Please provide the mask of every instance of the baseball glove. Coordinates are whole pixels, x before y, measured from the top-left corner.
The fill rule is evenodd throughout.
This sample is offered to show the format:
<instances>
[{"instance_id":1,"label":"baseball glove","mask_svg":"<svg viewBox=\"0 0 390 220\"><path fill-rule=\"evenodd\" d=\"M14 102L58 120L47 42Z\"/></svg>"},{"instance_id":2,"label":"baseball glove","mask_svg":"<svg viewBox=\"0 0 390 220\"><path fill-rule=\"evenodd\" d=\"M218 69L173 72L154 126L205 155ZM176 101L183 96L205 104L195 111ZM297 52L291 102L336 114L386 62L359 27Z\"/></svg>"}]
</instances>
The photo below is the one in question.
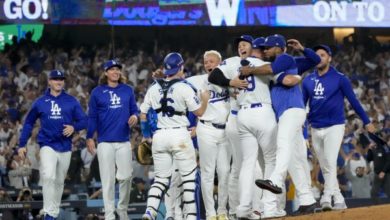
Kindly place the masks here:
<instances>
[{"instance_id":1,"label":"baseball glove","mask_svg":"<svg viewBox=\"0 0 390 220\"><path fill-rule=\"evenodd\" d=\"M152 144L147 141L142 141L135 149L135 153L137 161L142 165L153 165L152 150Z\"/></svg>"}]
</instances>

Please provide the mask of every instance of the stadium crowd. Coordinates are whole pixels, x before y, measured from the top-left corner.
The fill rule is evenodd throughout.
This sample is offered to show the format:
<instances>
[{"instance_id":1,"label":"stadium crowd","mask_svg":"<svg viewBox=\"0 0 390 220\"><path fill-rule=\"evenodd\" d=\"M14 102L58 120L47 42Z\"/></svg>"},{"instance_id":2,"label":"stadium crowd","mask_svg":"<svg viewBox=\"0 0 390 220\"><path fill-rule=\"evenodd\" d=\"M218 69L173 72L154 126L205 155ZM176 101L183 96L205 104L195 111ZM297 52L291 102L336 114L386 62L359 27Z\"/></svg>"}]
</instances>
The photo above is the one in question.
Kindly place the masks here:
<instances>
[{"instance_id":1,"label":"stadium crowd","mask_svg":"<svg viewBox=\"0 0 390 220\"><path fill-rule=\"evenodd\" d=\"M23 160L19 157L16 150L23 120L34 100L41 95L46 88L49 72L53 69L57 69L66 73L66 90L80 101L84 111L88 111L88 102L91 89L95 87L102 72L102 63L112 57L117 58L123 65L123 72L129 83L135 90L138 106L140 105L148 87L152 81L152 72L159 67L165 54L170 52L168 48L160 49L156 44L153 51L133 50L126 47L117 47L114 54L111 44L102 46L84 47L52 46L31 41L31 37L28 33L24 39L14 40L14 44L8 45L0 53L0 185L0 202L32 200L30 188L37 188L39 181L39 147L35 141L38 130L36 128L27 146L29 155ZM390 144L390 53L387 46L368 47L358 42L345 42L341 45L334 45L333 65L340 71L348 75L353 85L354 92L372 121L383 138ZM389 167L382 186L374 184L375 172L377 176L381 171L374 168L375 154L375 145L368 137L363 128L362 122L356 115L348 103L345 110L347 117L345 136L338 158L338 179L343 195L347 198L376 198L390 193L390 169ZM72 160L66 180L66 188L72 193L87 193L92 198L99 197L100 182L97 159L86 150L85 131L74 135L73 139ZM150 167L141 166L134 160L134 191L131 197L132 202L146 202L145 186L147 189L153 177L150 173ZM185 65L188 76L204 74L202 55L204 51L199 50L196 54L190 54L183 49L182 53L186 61ZM323 179L316 156L308 150L308 160L311 167L312 189L318 200L323 188ZM131 142L132 146L136 146L141 140L140 128L136 126L133 130ZM16 198L12 198L6 195L6 189L16 188L22 193ZM224 57L232 56L232 51L221 51ZM290 192L294 191L290 183ZM291 200L294 193L289 193Z\"/></svg>"}]
</instances>

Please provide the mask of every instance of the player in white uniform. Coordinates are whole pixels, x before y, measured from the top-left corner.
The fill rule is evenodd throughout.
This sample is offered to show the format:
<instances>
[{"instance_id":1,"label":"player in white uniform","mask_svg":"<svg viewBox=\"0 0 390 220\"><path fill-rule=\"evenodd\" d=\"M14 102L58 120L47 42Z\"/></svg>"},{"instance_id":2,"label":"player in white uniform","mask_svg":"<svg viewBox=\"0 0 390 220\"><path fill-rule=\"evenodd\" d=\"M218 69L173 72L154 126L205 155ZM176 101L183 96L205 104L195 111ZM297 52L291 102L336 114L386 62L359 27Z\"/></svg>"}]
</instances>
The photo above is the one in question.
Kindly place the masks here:
<instances>
[{"instance_id":1,"label":"player in white uniform","mask_svg":"<svg viewBox=\"0 0 390 220\"><path fill-rule=\"evenodd\" d=\"M201 174L201 186L203 199L205 206L207 219L216 220L227 220L228 181L230 161L227 153L228 143L225 132L226 123L229 112L229 92L227 88L223 88L219 86L208 83L208 74L204 74L185 79L190 83L200 92L207 90L210 92L210 99L206 111L199 119L196 130L197 137L199 148L199 154ZM213 64L218 65L221 60L221 55L216 51L206 51L204 55L204 61L206 72L210 67L209 66ZM215 170L218 175L218 208L216 212L213 195Z\"/></svg>"},{"instance_id":2,"label":"player in white uniform","mask_svg":"<svg viewBox=\"0 0 390 220\"><path fill-rule=\"evenodd\" d=\"M239 203L238 181L240 168L241 168L242 156L240 148L241 145L237 127L237 115L239 108L237 104L236 97L235 93L239 90L235 89L231 89L231 93L230 104L231 110L226 126L226 133L229 143L229 155L232 155L232 162L231 171L229 177L229 215L230 219L236 219L236 208L238 207ZM253 43L252 48L247 48L247 50L243 50L243 54L238 51L238 53L241 59L244 59L251 55L259 55L259 51L257 45L259 38L252 40L252 37L248 35L243 35L235 40L235 45L239 46L238 45L240 41L245 41L249 43ZM263 209L263 205L261 200L262 194L262 190L257 187L254 187L254 192L252 195L252 205L254 213L257 214L261 213ZM258 156L259 163L256 162L256 166L254 172L256 178L262 178L263 174L264 164L261 151ZM243 79L243 83L247 86L247 81ZM235 86L235 80L232 80L233 83L231 85Z\"/></svg>"},{"instance_id":3,"label":"player in white uniform","mask_svg":"<svg viewBox=\"0 0 390 220\"><path fill-rule=\"evenodd\" d=\"M195 115L200 116L205 112L209 96L207 92L202 93L202 100L200 101L195 92L190 86L182 81L183 75L183 67L184 61L179 53L169 53L164 60L164 72L166 79L158 81L148 89L144 101L141 105L141 128L144 136L150 136L143 133L148 131L146 117L147 111L152 107L158 114L157 130L153 136L152 150L154 161L154 166L155 180L149 191L146 211L142 218L144 220L152 220L156 219L157 211L163 195L167 190L172 173L172 164L174 160L179 170L183 183L184 219L196 219L196 210L194 190L195 190L196 160L195 150L189 133L187 129L189 122L185 114L187 111L192 111Z\"/></svg>"},{"instance_id":4,"label":"player in white uniform","mask_svg":"<svg viewBox=\"0 0 390 220\"><path fill-rule=\"evenodd\" d=\"M260 145L263 155L265 164L265 170L264 174L266 178L270 176L274 168L275 163L276 137L276 129L277 125L271 103L270 92L268 87L271 77L264 77L250 76L245 79L248 83L247 88L240 91L237 97L237 102L240 107L238 114L238 127L241 144L242 161L241 166L239 180L240 203L237 209L237 218L258 219L260 218L253 213L252 201L254 172ZM210 82L223 86L227 86L231 83L229 79L233 79L239 76L239 70L242 61L240 57L232 57L222 62L220 66L212 72L209 78ZM264 192L263 198L264 204L264 213L269 216L273 216L278 212L277 207L277 200L276 196L268 192ZM240 55L249 53L252 44L247 41L240 41L238 47ZM267 64L259 59L248 57L249 65L259 66Z\"/></svg>"}]
</instances>

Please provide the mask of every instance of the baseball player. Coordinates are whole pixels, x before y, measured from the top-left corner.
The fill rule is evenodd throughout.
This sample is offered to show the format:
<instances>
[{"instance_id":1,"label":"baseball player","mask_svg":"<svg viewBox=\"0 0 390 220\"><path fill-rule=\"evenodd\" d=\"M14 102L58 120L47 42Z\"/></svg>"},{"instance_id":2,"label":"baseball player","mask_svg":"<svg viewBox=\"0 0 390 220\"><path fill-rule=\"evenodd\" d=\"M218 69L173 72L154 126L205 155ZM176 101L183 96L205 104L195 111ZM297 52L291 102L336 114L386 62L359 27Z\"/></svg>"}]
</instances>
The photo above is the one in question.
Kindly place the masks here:
<instances>
[{"instance_id":1,"label":"baseball player","mask_svg":"<svg viewBox=\"0 0 390 220\"><path fill-rule=\"evenodd\" d=\"M240 90L237 96L237 103L239 107L237 122L241 145L242 160L239 178L239 183L240 201L236 212L238 218L253 219L258 219L261 217L253 213L252 201L254 172L260 146L265 164L264 174L267 178L271 174L274 168L276 143L275 144L276 130L276 125L275 115L272 109L270 93L268 86L271 77L267 76L254 76L252 75L245 78L248 83L246 88ZM240 57L232 57L222 62L218 68L214 69L209 78L210 82L223 86L228 86L234 78L239 76L239 69L242 64ZM270 216L276 216L279 212L277 209L277 200L276 196L269 192L264 192L263 198L264 204L264 214ZM240 56L251 55L251 46L252 40L248 41L242 40L238 44L238 51ZM266 64L264 61L256 58L249 57L245 59L249 66L260 66Z\"/></svg>"},{"instance_id":2,"label":"baseball player","mask_svg":"<svg viewBox=\"0 0 390 220\"><path fill-rule=\"evenodd\" d=\"M241 168L242 156L240 148L240 140L237 127L237 115L239 107L237 105L236 98L233 94L230 99L231 107L231 112L228 118L226 129L226 133L229 143L229 154L232 155L232 162L231 171L229 177L229 214L231 219L236 219L236 208L238 207L239 203L238 181L240 168ZM237 52L241 59L244 59L251 55L260 59L262 59L262 49L260 45L264 42L264 38L261 37L254 40L253 41L251 36L247 35L243 35L235 40L235 45L238 47L239 42L244 41L252 44L252 48L248 48L248 50L242 53ZM263 205L261 200L262 194L262 190L256 187L255 186L252 196L252 206L254 214L258 214L263 212ZM259 149L259 154L254 171L256 178L262 178L264 169L264 161L262 156L261 149Z\"/></svg>"},{"instance_id":3,"label":"baseball player","mask_svg":"<svg viewBox=\"0 0 390 220\"><path fill-rule=\"evenodd\" d=\"M42 186L43 202L44 220L53 220L57 218L64 186L64 181L70 164L71 154L72 135L75 131L79 131L87 127L87 118L81 107L80 103L73 97L68 94L63 90L65 77L64 73L57 70L52 70L49 75L49 86L44 95L38 98L33 104L27 116L20 136L18 153L22 159L26 154L26 144L34 127L35 121L39 118L41 126L38 136L38 143L40 146L40 178Z\"/></svg>"},{"instance_id":4,"label":"baseball player","mask_svg":"<svg viewBox=\"0 0 390 220\"><path fill-rule=\"evenodd\" d=\"M115 219L115 178L119 183L119 199L116 212L122 220L128 219L127 212L130 194L132 171L132 153L129 140L130 132L130 128L138 123L138 109L136 103L133 89L129 86L125 84L125 79L122 74L122 65L114 60L110 60L104 63L104 72L99 81L99 85L93 89L89 102L89 115L87 137L87 146L90 153L94 155L96 152L95 143L93 139L96 130L98 143L97 154L99 162L99 169L101 177L105 214L105 219L110 220Z\"/></svg>"},{"instance_id":5,"label":"baseball player","mask_svg":"<svg viewBox=\"0 0 390 220\"><path fill-rule=\"evenodd\" d=\"M150 87L147 92L144 101L141 105L141 129L144 137L148 136L148 124L146 120L146 113L152 107L158 114L157 130L153 136L152 149L155 171L155 180L149 192L146 211L142 218L144 220L152 220L156 219L158 208L162 197L168 188L172 170L172 162L174 160L180 173L183 184L184 219L196 219L195 190L195 180L197 167L195 150L193 146L190 134L187 129L189 122L186 116L187 110L192 112L199 117L205 112L209 96L207 92L202 93L200 101L196 93L190 85L182 81L184 75L183 68L184 61L179 53L169 53L164 60L164 73L167 77L163 80L159 80Z\"/></svg>"},{"instance_id":6,"label":"baseball player","mask_svg":"<svg viewBox=\"0 0 390 220\"><path fill-rule=\"evenodd\" d=\"M277 148L276 166L274 171L269 179L265 180L256 180L256 184L261 188L269 190L274 193L282 193L285 179L288 170L293 180L297 190L297 194L299 198L300 206L297 214L301 214L314 211L315 205L315 200L310 188L310 181L307 174L308 171L307 166L300 158L306 158L306 149L303 137L302 129L306 116L302 100L302 94L298 84L301 78L297 75L301 71L305 71L319 61L312 50L306 49L295 39L289 40L289 42L296 50L297 48L310 58L299 58L295 59L291 56L285 53L286 47L286 43L283 36L279 35L272 35L267 37L264 44L265 48L265 54L267 59L274 62L269 65L250 69L259 71L244 71L244 66L240 72L245 75L252 73L261 75L265 75L277 73L274 78L276 82L271 91L272 102L278 121ZM297 59L300 63L300 69L296 63Z\"/></svg>"},{"instance_id":7,"label":"baseball player","mask_svg":"<svg viewBox=\"0 0 390 220\"><path fill-rule=\"evenodd\" d=\"M203 199L206 211L206 219L218 220L228 220L227 208L228 194L228 182L230 162L227 151L228 143L225 132L226 122L230 111L229 98L229 92L227 89L208 83L208 74L204 74L185 79L193 85L199 92L206 91L210 91L210 97L208 106L205 112L199 119L196 129L197 139L199 147L199 161L201 172L201 186ZM221 56L219 52L212 50L204 52L204 66L207 72L211 70L221 62ZM217 171L218 177L218 208L216 212L213 195L215 171Z\"/></svg>"},{"instance_id":8,"label":"baseball player","mask_svg":"<svg viewBox=\"0 0 390 220\"><path fill-rule=\"evenodd\" d=\"M332 58L332 52L328 46L324 45L320 45L313 48L321 58L321 62L317 65L316 70L304 79L302 89L303 93L304 103L308 103L309 109L308 118L311 128L312 144L318 158L319 162L325 181L323 194L320 201L320 205L324 211L333 209L338 210L347 208L345 201L340 191L337 179L337 159L341 143L343 139L345 127L344 102L344 97L346 97L355 111L363 121L367 131L374 132L374 128L355 95L352 89L351 84L347 77L342 73L338 72L335 68L330 65ZM332 197L334 202L332 208Z\"/></svg>"}]
</instances>

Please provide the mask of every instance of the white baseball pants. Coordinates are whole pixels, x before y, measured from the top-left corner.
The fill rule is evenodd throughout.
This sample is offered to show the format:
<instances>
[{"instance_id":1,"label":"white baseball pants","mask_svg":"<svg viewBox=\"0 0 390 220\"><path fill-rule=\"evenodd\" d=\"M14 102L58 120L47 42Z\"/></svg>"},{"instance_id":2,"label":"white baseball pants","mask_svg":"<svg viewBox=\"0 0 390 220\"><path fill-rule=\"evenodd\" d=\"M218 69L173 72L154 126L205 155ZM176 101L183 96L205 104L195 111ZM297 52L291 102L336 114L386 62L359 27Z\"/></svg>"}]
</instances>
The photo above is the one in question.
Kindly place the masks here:
<instances>
[{"instance_id":1,"label":"white baseball pants","mask_svg":"<svg viewBox=\"0 0 390 220\"><path fill-rule=\"evenodd\" d=\"M105 220L115 220L115 181L117 178L119 185L119 200L117 206L117 212L127 212L131 188L131 179L133 170L132 165L132 154L130 142L102 142L98 144L97 153L99 164L99 170L101 178L103 199L104 203L105 215Z\"/></svg>"},{"instance_id":2,"label":"white baseball pants","mask_svg":"<svg viewBox=\"0 0 390 220\"><path fill-rule=\"evenodd\" d=\"M252 205L252 201L254 182L254 172L258 158L259 146L261 149L263 154L264 164L264 177L268 178L274 170L275 160L277 124L275 119L275 115L271 105L264 104L263 106L254 108L241 108L238 114L238 128L241 144L242 160L239 178L240 203L237 209L237 216L245 216L251 214L253 208ZM264 191L263 194L264 212L275 212L277 208L277 197L272 193L268 191Z\"/></svg>"},{"instance_id":3,"label":"white baseball pants","mask_svg":"<svg viewBox=\"0 0 390 220\"><path fill-rule=\"evenodd\" d=\"M169 180L172 174L173 160L179 171L183 183L182 188L183 186L184 219L191 220L196 220L195 186L195 178L197 170L196 155L190 135L187 129L183 127L178 129L165 129L157 130L153 137L152 152L153 154L155 179L148 193L147 210L156 214L163 195L168 190L169 184Z\"/></svg>"},{"instance_id":4,"label":"white baseball pants","mask_svg":"<svg viewBox=\"0 0 390 220\"><path fill-rule=\"evenodd\" d=\"M165 219L169 218L170 217L174 218L176 220L181 220L183 219L181 207L182 197L181 195L182 191L182 187L180 186L182 183L180 176L180 174L175 164L176 163L173 163L172 174L170 181L170 185L168 190L164 198L164 202L166 209Z\"/></svg>"},{"instance_id":5,"label":"white baseball pants","mask_svg":"<svg viewBox=\"0 0 390 220\"><path fill-rule=\"evenodd\" d=\"M242 158L240 137L238 133L237 124L237 115L230 114L226 126L226 135L229 143L228 152L229 158L233 157L232 158L231 170L230 171L228 183L228 191L229 214L236 214L236 210L239 204L239 198L238 185L239 173L241 168ZM263 190L259 188L253 183L253 188L254 192L252 196L252 209L259 212L263 212L263 204L261 200ZM256 162L256 166L254 172L255 178L263 179L264 162L262 153L260 148L259 150L258 162Z\"/></svg>"},{"instance_id":6,"label":"white baseball pants","mask_svg":"<svg viewBox=\"0 0 390 220\"><path fill-rule=\"evenodd\" d=\"M228 143L225 132L225 129L218 129L209 124L205 124L198 122L196 130L199 149L199 154L201 174L201 186L203 199L206 211L206 218L222 214L227 214L228 186L228 178L229 174L230 160L227 153ZM215 210L215 204L213 196L214 180L215 171L217 168L218 180L218 206L217 213Z\"/></svg>"},{"instance_id":7,"label":"white baseball pants","mask_svg":"<svg viewBox=\"0 0 390 220\"><path fill-rule=\"evenodd\" d=\"M318 158L319 162L324 178L325 182L324 187L324 192L322 197L320 201L321 204L327 202L331 203L333 195L334 199L334 203L345 203L344 198L340 192L339 186L337 178L337 159L339 152L340 147L343 139L345 128L345 124L341 124L325 128L312 128L312 141L313 147Z\"/></svg>"},{"instance_id":8,"label":"white baseball pants","mask_svg":"<svg viewBox=\"0 0 390 220\"><path fill-rule=\"evenodd\" d=\"M44 213L56 218L59 214L59 209L61 202L62 195L64 186L64 182L70 163L71 155L71 151L65 152L57 152L52 148L48 146L43 146L40 150L40 175L42 187L43 201L43 207Z\"/></svg>"},{"instance_id":9,"label":"white baseball pants","mask_svg":"<svg viewBox=\"0 0 390 220\"><path fill-rule=\"evenodd\" d=\"M311 179L309 165L307 159L307 151L306 142L303 136L302 131L300 136L298 136L296 142L290 163L288 167L288 171L292 179L296 189L296 195L298 199L300 205L310 205L316 202L313 194L311 188Z\"/></svg>"}]
</instances>

